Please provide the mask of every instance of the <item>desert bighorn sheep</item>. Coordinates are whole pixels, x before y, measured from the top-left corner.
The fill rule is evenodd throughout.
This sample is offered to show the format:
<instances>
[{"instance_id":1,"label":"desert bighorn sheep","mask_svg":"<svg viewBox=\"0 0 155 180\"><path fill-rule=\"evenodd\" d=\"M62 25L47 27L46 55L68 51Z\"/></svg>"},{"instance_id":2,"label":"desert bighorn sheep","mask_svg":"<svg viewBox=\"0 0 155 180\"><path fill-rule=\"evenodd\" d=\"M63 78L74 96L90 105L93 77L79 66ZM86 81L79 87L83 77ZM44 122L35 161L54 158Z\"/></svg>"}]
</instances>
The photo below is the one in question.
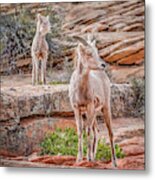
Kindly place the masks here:
<instances>
[{"instance_id":1,"label":"desert bighorn sheep","mask_svg":"<svg viewBox=\"0 0 155 180\"><path fill-rule=\"evenodd\" d=\"M37 85L39 82L39 63L41 63L41 82L44 84L46 84L46 66L48 55L48 46L47 42L45 38L46 34L50 31L51 26L50 25L49 16L45 17L46 16L41 16L39 13L37 16L37 24L36 33L34 37L31 50L32 62L32 82L33 86L36 82Z\"/></svg>"},{"instance_id":2,"label":"desert bighorn sheep","mask_svg":"<svg viewBox=\"0 0 155 180\"><path fill-rule=\"evenodd\" d=\"M111 92L110 85L110 81L105 71L104 70L106 65L104 61L99 57L98 51L96 47L96 41L89 37L88 41L78 36L74 36L79 42L77 49L77 53L76 66L71 78L70 82L69 91L69 95L72 108L73 108L76 121L78 136L78 149L77 162L81 161L83 157L83 137L82 132L85 125L87 133L87 140L88 144L87 155L87 160L92 162L95 158L96 151L98 143L97 132L98 131L97 127L96 112L101 111L109 133L111 147L112 157L112 162L114 167L117 167L116 161L114 145L113 138L113 134L111 122L111 115L110 96Z\"/></svg>"}]
</instances>

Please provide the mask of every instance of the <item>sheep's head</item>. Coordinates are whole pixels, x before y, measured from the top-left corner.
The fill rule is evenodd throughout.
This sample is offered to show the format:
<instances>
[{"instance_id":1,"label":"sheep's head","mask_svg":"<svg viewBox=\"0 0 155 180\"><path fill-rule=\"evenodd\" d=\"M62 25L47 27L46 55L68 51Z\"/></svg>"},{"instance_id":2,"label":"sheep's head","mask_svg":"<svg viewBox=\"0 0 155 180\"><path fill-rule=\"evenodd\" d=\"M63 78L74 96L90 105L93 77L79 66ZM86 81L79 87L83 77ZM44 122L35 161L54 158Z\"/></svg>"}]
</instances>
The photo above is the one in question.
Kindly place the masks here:
<instances>
[{"instance_id":1,"label":"sheep's head","mask_svg":"<svg viewBox=\"0 0 155 180\"><path fill-rule=\"evenodd\" d=\"M37 24L39 32L43 35L45 35L50 32L51 27L49 19L49 16L43 16L39 14L37 16Z\"/></svg>"},{"instance_id":2,"label":"sheep's head","mask_svg":"<svg viewBox=\"0 0 155 180\"><path fill-rule=\"evenodd\" d=\"M96 41L94 37L89 35L88 36L87 40L84 39L78 36L74 36L74 38L78 40L79 42L77 49L78 61L80 61L85 68L88 68L92 70L102 70L106 67L106 63L100 58L97 47L96 46Z\"/></svg>"}]
</instances>

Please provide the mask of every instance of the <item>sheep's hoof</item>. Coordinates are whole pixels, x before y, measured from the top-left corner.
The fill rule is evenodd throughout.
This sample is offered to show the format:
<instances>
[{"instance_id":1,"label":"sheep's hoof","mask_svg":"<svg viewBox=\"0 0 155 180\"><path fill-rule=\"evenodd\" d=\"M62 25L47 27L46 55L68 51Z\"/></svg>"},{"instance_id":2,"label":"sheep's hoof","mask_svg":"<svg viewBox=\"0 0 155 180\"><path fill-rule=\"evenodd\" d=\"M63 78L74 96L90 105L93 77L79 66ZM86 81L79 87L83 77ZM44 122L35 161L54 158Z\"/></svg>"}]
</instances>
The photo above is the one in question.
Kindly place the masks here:
<instances>
[{"instance_id":1,"label":"sheep's hoof","mask_svg":"<svg viewBox=\"0 0 155 180\"><path fill-rule=\"evenodd\" d=\"M87 157L87 161L89 162L93 162L95 160L89 157Z\"/></svg>"},{"instance_id":2,"label":"sheep's hoof","mask_svg":"<svg viewBox=\"0 0 155 180\"><path fill-rule=\"evenodd\" d=\"M76 162L78 163L82 161L84 159L81 157L77 157Z\"/></svg>"},{"instance_id":3,"label":"sheep's hoof","mask_svg":"<svg viewBox=\"0 0 155 180\"><path fill-rule=\"evenodd\" d=\"M116 161L112 161L112 165L114 169L117 169L117 165Z\"/></svg>"}]
</instances>

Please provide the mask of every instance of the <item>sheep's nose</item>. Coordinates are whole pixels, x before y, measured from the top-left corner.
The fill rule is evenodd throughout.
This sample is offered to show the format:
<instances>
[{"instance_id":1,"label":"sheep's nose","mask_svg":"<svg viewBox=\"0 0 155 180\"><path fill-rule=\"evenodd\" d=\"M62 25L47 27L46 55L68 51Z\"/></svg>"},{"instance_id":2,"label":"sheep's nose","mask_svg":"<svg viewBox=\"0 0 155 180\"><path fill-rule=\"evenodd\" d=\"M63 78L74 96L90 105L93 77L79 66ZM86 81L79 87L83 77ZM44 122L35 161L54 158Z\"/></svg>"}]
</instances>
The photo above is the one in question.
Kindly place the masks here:
<instances>
[{"instance_id":1,"label":"sheep's nose","mask_svg":"<svg viewBox=\"0 0 155 180\"><path fill-rule=\"evenodd\" d=\"M105 65L107 64L103 63L100 65L104 68L107 66Z\"/></svg>"}]
</instances>

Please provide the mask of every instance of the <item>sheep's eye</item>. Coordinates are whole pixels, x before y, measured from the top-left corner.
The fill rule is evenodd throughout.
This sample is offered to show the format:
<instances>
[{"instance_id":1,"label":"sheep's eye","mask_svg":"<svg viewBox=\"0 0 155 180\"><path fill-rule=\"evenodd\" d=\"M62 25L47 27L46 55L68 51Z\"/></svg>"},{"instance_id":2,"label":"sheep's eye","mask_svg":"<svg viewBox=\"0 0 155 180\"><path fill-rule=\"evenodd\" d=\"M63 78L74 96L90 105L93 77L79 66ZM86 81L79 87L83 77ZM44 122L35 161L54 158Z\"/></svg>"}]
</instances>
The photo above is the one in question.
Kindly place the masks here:
<instances>
[{"instance_id":1,"label":"sheep's eye","mask_svg":"<svg viewBox=\"0 0 155 180\"><path fill-rule=\"evenodd\" d=\"M92 53L90 52L87 54L90 58L92 55Z\"/></svg>"}]
</instances>

